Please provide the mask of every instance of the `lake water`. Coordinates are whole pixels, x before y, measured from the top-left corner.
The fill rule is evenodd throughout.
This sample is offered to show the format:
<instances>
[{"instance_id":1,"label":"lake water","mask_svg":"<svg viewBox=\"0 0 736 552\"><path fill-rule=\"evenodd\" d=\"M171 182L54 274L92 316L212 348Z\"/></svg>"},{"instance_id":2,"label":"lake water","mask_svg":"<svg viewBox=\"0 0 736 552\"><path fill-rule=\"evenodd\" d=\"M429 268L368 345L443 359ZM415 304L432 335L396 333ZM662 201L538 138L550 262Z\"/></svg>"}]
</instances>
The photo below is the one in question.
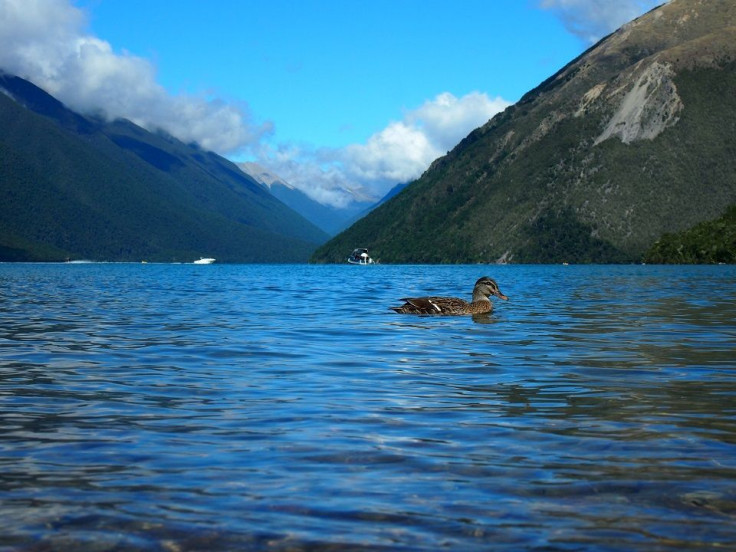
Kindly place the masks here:
<instances>
[{"instance_id":1,"label":"lake water","mask_svg":"<svg viewBox=\"0 0 736 552\"><path fill-rule=\"evenodd\" d=\"M107 264L5 265L0 273L0 550L69 551L306 550L732 550L736 548L736 266L298 266ZM485 274L495 278L510 302L497 302L493 315L482 317L414 317L387 310L409 294L469 296L474 281Z\"/></svg>"}]
</instances>

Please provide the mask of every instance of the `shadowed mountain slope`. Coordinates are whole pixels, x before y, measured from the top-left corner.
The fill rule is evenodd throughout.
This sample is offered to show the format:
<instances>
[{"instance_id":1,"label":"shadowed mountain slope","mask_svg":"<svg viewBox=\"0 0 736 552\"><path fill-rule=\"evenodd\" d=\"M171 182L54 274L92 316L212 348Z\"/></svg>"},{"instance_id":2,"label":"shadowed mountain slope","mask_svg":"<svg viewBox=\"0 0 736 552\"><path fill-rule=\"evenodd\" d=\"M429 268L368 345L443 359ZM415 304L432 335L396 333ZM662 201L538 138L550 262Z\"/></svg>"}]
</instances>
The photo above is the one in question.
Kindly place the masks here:
<instances>
[{"instance_id":1,"label":"shadowed mountain slope","mask_svg":"<svg viewBox=\"0 0 736 552\"><path fill-rule=\"evenodd\" d=\"M0 236L0 261L84 259L119 261L191 261L202 256L212 256L223 262L303 262L327 235L276 199L264 188L224 158L160 133L151 133L127 121L108 122L77 114L31 83L11 75L0 73Z\"/></svg>"}]
</instances>

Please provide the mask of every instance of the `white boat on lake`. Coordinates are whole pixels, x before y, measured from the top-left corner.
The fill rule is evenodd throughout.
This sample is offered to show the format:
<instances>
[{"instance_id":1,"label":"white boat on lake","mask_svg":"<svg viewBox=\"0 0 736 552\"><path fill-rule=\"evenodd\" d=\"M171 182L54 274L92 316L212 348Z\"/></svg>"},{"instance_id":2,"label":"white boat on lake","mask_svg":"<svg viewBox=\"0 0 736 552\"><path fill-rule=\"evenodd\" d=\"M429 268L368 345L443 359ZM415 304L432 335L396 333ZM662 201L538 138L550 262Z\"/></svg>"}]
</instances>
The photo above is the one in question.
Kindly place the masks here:
<instances>
[{"instance_id":1,"label":"white boat on lake","mask_svg":"<svg viewBox=\"0 0 736 552\"><path fill-rule=\"evenodd\" d=\"M201 257L199 260L195 260L193 264L211 264L215 262L215 258L205 258Z\"/></svg>"},{"instance_id":2,"label":"white boat on lake","mask_svg":"<svg viewBox=\"0 0 736 552\"><path fill-rule=\"evenodd\" d=\"M374 264L373 260L368 253L368 249L364 248L356 248L351 254L346 261L350 264L363 265Z\"/></svg>"}]
</instances>

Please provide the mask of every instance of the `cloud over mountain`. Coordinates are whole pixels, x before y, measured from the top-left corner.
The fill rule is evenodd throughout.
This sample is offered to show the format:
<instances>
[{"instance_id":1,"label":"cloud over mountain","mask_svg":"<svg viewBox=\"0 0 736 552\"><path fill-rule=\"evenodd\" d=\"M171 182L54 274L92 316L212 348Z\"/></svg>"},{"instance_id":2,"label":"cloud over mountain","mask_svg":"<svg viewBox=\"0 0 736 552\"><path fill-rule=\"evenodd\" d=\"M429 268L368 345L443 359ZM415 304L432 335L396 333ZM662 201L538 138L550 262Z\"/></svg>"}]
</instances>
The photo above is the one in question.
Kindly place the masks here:
<instances>
[{"instance_id":1,"label":"cloud over mountain","mask_svg":"<svg viewBox=\"0 0 736 552\"><path fill-rule=\"evenodd\" d=\"M203 94L173 94L158 83L156 66L150 60L114 49L112 44L88 32L88 15L70 0L0 0L0 68L32 81L76 111L99 114L110 119L126 118L149 130L161 129L186 142L195 142L220 154L255 160L320 202L340 206L356 199L376 200L395 184L418 178L432 161L454 147L463 137L509 105L509 101L481 92L472 92L459 97L445 91L417 106L407 106L406 111L363 142L335 149L279 141L275 123L255 117L246 103ZM550 10L563 21L567 29L590 42L654 5L657 0L538 0L540 8Z\"/></svg>"},{"instance_id":2,"label":"cloud over mountain","mask_svg":"<svg viewBox=\"0 0 736 552\"><path fill-rule=\"evenodd\" d=\"M126 118L150 130L160 128L185 141L198 142L202 147L222 153L242 150L255 143L272 130L272 123L255 124L244 102L239 104L195 95L172 95L157 83L155 66L149 61L125 52L116 53L109 43L86 33L87 19L85 13L64 0L0 0L0 68L30 80L62 101L71 108L84 113L98 113L109 118Z\"/></svg>"},{"instance_id":3,"label":"cloud over mountain","mask_svg":"<svg viewBox=\"0 0 736 552\"><path fill-rule=\"evenodd\" d=\"M394 184L418 177L435 158L449 149L471 130L482 124L509 103L475 91L461 98L444 93L405 113L402 120L391 122L363 144L353 144L341 149L328 149L292 144L272 144L266 139L274 133L273 123L256 123L245 102L227 102L219 98L170 93L157 82L156 69L152 62L124 51L116 52L110 43L87 33L87 15L67 0L0 0L0 67L32 81L78 112L99 114L111 119L126 118L150 130L162 129L186 142L198 142L202 147L227 155L246 155L253 157L319 201L338 206L357 198L369 201L379 197Z\"/></svg>"},{"instance_id":4,"label":"cloud over mountain","mask_svg":"<svg viewBox=\"0 0 736 552\"><path fill-rule=\"evenodd\" d=\"M369 137L365 144L352 144L340 149L297 147L282 147L265 153L259 162L318 201L341 207L355 197L374 201L381 197L395 184L409 181L419 177L435 159L453 147L470 132L511 104L502 98L491 98L481 92L473 92L459 98L446 91L415 109L406 111L401 120L391 122L382 130Z\"/></svg>"},{"instance_id":5,"label":"cloud over mountain","mask_svg":"<svg viewBox=\"0 0 736 552\"><path fill-rule=\"evenodd\" d=\"M550 10L560 18L568 31L577 36L587 43L592 44L629 21L667 1L665 0L539 0L540 8Z\"/></svg>"}]
</instances>

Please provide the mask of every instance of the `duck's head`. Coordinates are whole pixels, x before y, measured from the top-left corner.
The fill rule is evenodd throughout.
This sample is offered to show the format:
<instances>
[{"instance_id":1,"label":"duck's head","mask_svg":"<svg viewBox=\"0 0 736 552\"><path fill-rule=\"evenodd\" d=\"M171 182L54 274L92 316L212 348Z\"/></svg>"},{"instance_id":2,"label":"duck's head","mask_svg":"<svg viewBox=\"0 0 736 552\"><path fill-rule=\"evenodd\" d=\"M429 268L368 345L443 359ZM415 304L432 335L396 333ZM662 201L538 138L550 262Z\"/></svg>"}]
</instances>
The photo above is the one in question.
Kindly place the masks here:
<instances>
[{"instance_id":1,"label":"duck's head","mask_svg":"<svg viewBox=\"0 0 736 552\"><path fill-rule=\"evenodd\" d=\"M477 280L474 287L473 294L474 297L480 294L484 297L489 297L492 295L504 300L508 300L508 297L501 293L497 284L494 280L486 276L484 276Z\"/></svg>"}]
</instances>

